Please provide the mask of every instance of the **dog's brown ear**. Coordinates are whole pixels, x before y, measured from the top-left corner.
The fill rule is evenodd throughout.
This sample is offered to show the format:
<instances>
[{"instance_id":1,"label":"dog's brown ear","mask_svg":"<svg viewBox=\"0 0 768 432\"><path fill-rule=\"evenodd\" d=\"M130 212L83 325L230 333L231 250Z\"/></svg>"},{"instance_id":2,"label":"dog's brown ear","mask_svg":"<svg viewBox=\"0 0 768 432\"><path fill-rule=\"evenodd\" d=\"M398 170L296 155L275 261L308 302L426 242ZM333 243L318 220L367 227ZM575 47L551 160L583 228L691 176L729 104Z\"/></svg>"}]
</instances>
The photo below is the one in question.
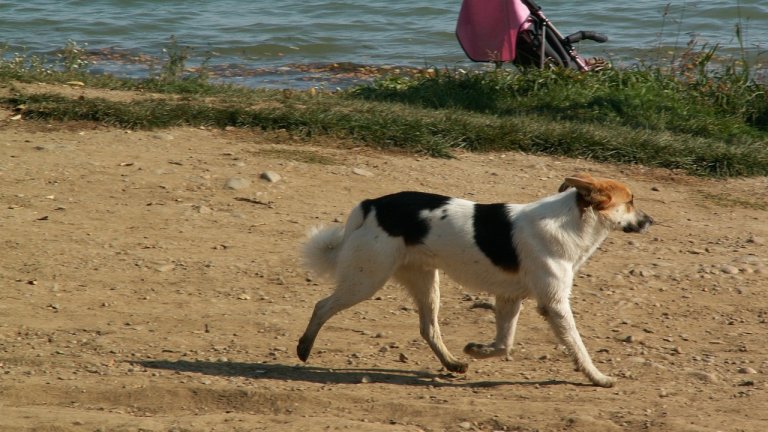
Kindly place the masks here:
<instances>
[{"instance_id":1,"label":"dog's brown ear","mask_svg":"<svg viewBox=\"0 0 768 432\"><path fill-rule=\"evenodd\" d=\"M588 174L583 174L566 178L561 188L563 191L573 186L578 191L581 196L589 205L594 207L599 210L607 207L610 203L612 199L610 193L601 188L598 181L597 181Z\"/></svg>"},{"instance_id":2,"label":"dog's brown ear","mask_svg":"<svg viewBox=\"0 0 768 432\"><path fill-rule=\"evenodd\" d=\"M588 173L579 173L572 176L566 178L564 182L560 186L558 190L559 193L563 192L571 187L575 187L575 185L569 182L569 179L582 180L593 180L592 176Z\"/></svg>"}]
</instances>

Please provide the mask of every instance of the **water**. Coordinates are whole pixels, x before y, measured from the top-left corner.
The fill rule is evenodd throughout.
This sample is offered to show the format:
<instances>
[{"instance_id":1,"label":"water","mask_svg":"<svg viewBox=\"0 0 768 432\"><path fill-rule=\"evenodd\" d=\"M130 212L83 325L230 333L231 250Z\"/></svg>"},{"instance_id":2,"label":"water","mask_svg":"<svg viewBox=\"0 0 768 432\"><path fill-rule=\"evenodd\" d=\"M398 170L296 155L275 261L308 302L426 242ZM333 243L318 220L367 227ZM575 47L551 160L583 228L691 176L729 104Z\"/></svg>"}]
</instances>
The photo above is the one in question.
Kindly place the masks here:
<instances>
[{"instance_id":1,"label":"water","mask_svg":"<svg viewBox=\"0 0 768 432\"><path fill-rule=\"evenodd\" d=\"M360 78L347 70L320 71L318 64L345 62L376 66L439 67L478 67L465 57L453 33L461 1L413 0L363 1L359 0L280 0L276 1L230 0L209 1L195 0L52 0L0 1L0 44L7 45L5 57L18 53L52 57L70 40L87 49L92 63L89 70L125 76L143 76L154 73L167 56L162 49L170 46L170 37L174 35L180 47L189 47L192 57L187 63L193 67L208 58L207 64L216 79L253 86L284 87L331 86ZM564 35L579 30L593 30L608 34L610 41L601 45L589 41L579 44L578 49L583 56L602 56L624 65L638 60L653 61L663 54L682 49L690 39L722 46L721 53L739 56L735 27L741 23L749 56L756 62L765 59L768 42L768 2L761 0L728 1L720 0L673 2L647 0L586 2L559 0L539 0L544 12Z\"/></svg>"}]
</instances>

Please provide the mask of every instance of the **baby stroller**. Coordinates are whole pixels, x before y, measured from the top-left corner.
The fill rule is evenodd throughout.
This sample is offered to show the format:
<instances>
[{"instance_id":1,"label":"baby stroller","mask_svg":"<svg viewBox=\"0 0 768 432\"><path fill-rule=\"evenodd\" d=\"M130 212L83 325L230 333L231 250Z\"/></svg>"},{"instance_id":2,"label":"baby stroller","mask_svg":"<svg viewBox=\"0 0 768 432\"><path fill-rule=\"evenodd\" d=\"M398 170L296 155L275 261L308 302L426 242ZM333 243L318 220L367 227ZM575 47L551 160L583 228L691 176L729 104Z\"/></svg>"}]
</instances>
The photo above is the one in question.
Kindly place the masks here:
<instances>
[{"instance_id":1,"label":"baby stroller","mask_svg":"<svg viewBox=\"0 0 768 432\"><path fill-rule=\"evenodd\" d=\"M549 66L575 69L581 71L593 70L600 61L588 61L581 57L572 45L585 39L601 43L608 40L606 35L590 31L579 31L564 38L544 15L538 5L531 0L463 0L457 23L456 32L457 38L466 55L474 62L494 62L499 66L504 62L511 62L521 68L531 67L542 68Z\"/></svg>"}]
</instances>

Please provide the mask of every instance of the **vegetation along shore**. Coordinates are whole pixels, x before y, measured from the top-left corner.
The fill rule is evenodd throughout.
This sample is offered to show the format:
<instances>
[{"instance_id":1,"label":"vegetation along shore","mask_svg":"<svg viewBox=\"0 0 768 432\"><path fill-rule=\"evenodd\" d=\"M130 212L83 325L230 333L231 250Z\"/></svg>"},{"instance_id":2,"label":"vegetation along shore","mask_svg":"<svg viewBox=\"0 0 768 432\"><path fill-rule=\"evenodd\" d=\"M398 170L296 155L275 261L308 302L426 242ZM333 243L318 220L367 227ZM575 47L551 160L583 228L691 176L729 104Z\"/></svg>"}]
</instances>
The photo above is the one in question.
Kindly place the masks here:
<instances>
[{"instance_id":1,"label":"vegetation along shore","mask_svg":"<svg viewBox=\"0 0 768 432\"><path fill-rule=\"evenodd\" d=\"M366 84L343 89L267 90L211 82L204 66L191 70L185 66L189 55L176 45L155 74L145 79L127 79L89 72L85 53L70 42L57 60L4 56L0 64L0 104L20 119L56 121L91 121L130 129L150 129L177 126L237 127L284 131L299 137L322 135L352 139L378 148L397 149L447 158L455 148L477 151L511 150L591 159L595 161L637 164L671 169L702 176L768 176L768 88L754 66L742 60L718 59L716 49L689 50L667 65L607 68L590 74L559 70L515 70L511 68L478 72L433 68L382 73ZM59 92L27 92L22 83L39 82L111 90L139 91L154 96L128 100L98 96L72 96Z\"/></svg>"}]
</instances>

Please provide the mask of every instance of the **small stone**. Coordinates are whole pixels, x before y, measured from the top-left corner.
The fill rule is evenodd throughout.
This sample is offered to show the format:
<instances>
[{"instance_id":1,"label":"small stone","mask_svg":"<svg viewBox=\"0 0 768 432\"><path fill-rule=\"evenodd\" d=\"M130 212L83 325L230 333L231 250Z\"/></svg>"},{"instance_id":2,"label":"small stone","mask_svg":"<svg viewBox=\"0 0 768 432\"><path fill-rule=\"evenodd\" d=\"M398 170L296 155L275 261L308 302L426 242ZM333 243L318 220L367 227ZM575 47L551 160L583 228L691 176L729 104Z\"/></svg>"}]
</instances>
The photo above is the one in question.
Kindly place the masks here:
<instances>
[{"instance_id":1,"label":"small stone","mask_svg":"<svg viewBox=\"0 0 768 432\"><path fill-rule=\"evenodd\" d=\"M239 177L234 177L227 180L225 184L225 188L235 190L240 190L245 189L251 186L251 183L249 179Z\"/></svg>"},{"instance_id":2,"label":"small stone","mask_svg":"<svg viewBox=\"0 0 768 432\"><path fill-rule=\"evenodd\" d=\"M650 188L652 189L650 190L657 192L661 191L661 190L658 186L654 186Z\"/></svg>"},{"instance_id":3,"label":"small stone","mask_svg":"<svg viewBox=\"0 0 768 432\"><path fill-rule=\"evenodd\" d=\"M152 138L162 140L172 140L176 138L172 135L167 133L157 133L152 135Z\"/></svg>"},{"instance_id":4,"label":"small stone","mask_svg":"<svg viewBox=\"0 0 768 432\"><path fill-rule=\"evenodd\" d=\"M473 427L472 426L470 422L462 422L458 424L459 428L460 428L463 430L469 430Z\"/></svg>"},{"instance_id":5,"label":"small stone","mask_svg":"<svg viewBox=\"0 0 768 432\"><path fill-rule=\"evenodd\" d=\"M202 205L196 205L192 207L199 213L202 214L209 214L213 213L213 210L210 208L206 206Z\"/></svg>"},{"instance_id":6,"label":"small stone","mask_svg":"<svg viewBox=\"0 0 768 432\"><path fill-rule=\"evenodd\" d=\"M371 382L371 378L367 375L363 375L365 376L362 376L360 382L363 383L369 383Z\"/></svg>"},{"instance_id":7,"label":"small stone","mask_svg":"<svg viewBox=\"0 0 768 432\"><path fill-rule=\"evenodd\" d=\"M743 374L756 374L757 372L756 370L750 367L742 367L738 369L738 373Z\"/></svg>"},{"instance_id":8,"label":"small stone","mask_svg":"<svg viewBox=\"0 0 768 432\"><path fill-rule=\"evenodd\" d=\"M250 300L251 298L248 294L242 293L243 294L239 294L237 297L238 300Z\"/></svg>"},{"instance_id":9,"label":"small stone","mask_svg":"<svg viewBox=\"0 0 768 432\"><path fill-rule=\"evenodd\" d=\"M734 259L734 262L744 264L756 264L760 263L761 260L759 256L753 255L744 255Z\"/></svg>"},{"instance_id":10,"label":"small stone","mask_svg":"<svg viewBox=\"0 0 768 432\"><path fill-rule=\"evenodd\" d=\"M367 170L360 168L353 168L352 171L354 174L366 177L373 177L374 175L373 173Z\"/></svg>"},{"instance_id":11,"label":"small stone","mask_svg":"<svg viewBox=\"0 0 768 432\"><path fill-rule=\"evenodd\" d=\"M730 265L724 265L720 267L721 272L727 274L737 274L739 273L739 269L737 267Z\"/></svg>"},{"instance_id":12,"label":"small stone","mask_svg":"<svg viewBox=\"0 0 768 432\"><path fill-rule=\"evenodd\" d=\"M273 171L265 171L260 174L260 178L267 181L271 183L275 183L281 180L282 178L279 174Z\"/></svg>"},{"instance_id":13,"label":"small stone","mask_svg":"<svg viewBox=\"0 0 768 432\"><path fill-rule=\"evenodd\" d=\"M172 270L175 268L175 264L171 263L167 264L161 265L155 268L158 272L167 272Z\"/></svg>"},{"instance_id":14,"label":"small stone","mask_svg":"<svg viewBox=\"0 0 768 432\"><path fill-rule=\"evenodd\" d=\"M710 373L703 371L699 371L695 370L689 372L689 375L705 383L714 384L718 383L720 380L718 376L714 373Z\"/></svg>"},{"instance_id":15,"label":"small stone","mask_svg":"<svg viewBox=\"0 0 768 432\"><path fill-rule=\"evenodd\" d=\"M399 361L403 363L404 363L408 362L409 358L408 357L405 353L400 353L399 356Z\"/></svg>"},{"instance_id":16,"label":"small stone","mask_svg":"<svg viewBox=\"0 0 768 432\"><path fill-rule=\"evenodd\" d=\"M766 244L765 241L765 239L761 237L752 235L747 241L749 243L755 244L758 245L762 245Z\"/></svg>"}]
</instances>

